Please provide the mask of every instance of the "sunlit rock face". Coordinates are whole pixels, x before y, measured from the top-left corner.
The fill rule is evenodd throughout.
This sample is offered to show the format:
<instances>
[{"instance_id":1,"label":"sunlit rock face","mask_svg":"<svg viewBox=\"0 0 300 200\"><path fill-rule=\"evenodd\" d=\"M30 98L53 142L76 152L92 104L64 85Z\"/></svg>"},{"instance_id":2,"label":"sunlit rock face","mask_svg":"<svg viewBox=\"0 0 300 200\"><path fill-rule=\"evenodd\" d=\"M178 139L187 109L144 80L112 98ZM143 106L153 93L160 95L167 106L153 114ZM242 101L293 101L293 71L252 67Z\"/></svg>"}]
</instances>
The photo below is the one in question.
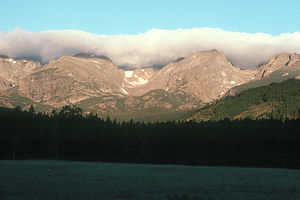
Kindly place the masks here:
<instances>
[{"instance_id":1,"label":"sunlit rock face","mask_svg":"<svg viewBox=\"0 0 300 200\"><path fill-rule=\"evenodd\" d=\"M283 53L275 55L274 55L269 62L257 69L257 73L255 75L252 79L254 80L258 80L268 76L269 75L273 72L282 68L289 67L298 64L300 61L300 54L296 54Z\"/></svg>"},{"instance_id":2,"label":"sunlit rock face","mask_svg":"<svg viewBox=\"0 0 300 200\"><path fill-rule=\"evenodd\" d=\"M41 66L39 62L34 61L26 59L22 59L16 60L12 58L2 56L1 58L0 56L0 90L4 90L15 86L19 84L20 80L32 73L41 69Z\"/></svg>"},{"instance_id":3,"label":"sunlit rock face","mask_svg":"<svg viewBox=\"0 0 300 200\"><path fill-rule=\"evenodd\" d=\"M179 92L193 94L196 98L200 99L204 102L209 102L225 94L227 90L235 86L249 81L254 74L254 70L241 70L233 66L226 58L223 53L214 50L210 51L203 51L192 54L183 59L181 59L177 62L174 62L167 65L153 74L146 86L148 90L157 89L164 89L170 92Z\"/></svg>"},{"instance_id":4,"label":"sunlit rock face","mask_svg":"<svg viewBox=\"0 0 300 200\"><path fill-rule=\"evenodd\" d=\"M112 60L104 56L100 56L89 54L78 54L74 56L66 56L50 62L46 65L42 66L39 62L23 59L16 60L12 58L4 57L0 57L0 91L13 91L19 95L34 102L55 107L60 107L67 104L78 104L92 111L98 112L119 111L127 111L140 110L153 107L158 107L178 110L195 108L204 103L208 103L225 95L228 90L236 86L255 80L264 78L273 72L284 67L289 67L299 62L300 58L299 54L282 54L276 55L266 64L256 69L242 70L232 65L222 53L215 50L209 51L199 51L170 63L161 68L152 68L125 70L116 66ZM10 98L6 94L6 99L0 102L9 102Z\"/></svg>"}]
</instances>

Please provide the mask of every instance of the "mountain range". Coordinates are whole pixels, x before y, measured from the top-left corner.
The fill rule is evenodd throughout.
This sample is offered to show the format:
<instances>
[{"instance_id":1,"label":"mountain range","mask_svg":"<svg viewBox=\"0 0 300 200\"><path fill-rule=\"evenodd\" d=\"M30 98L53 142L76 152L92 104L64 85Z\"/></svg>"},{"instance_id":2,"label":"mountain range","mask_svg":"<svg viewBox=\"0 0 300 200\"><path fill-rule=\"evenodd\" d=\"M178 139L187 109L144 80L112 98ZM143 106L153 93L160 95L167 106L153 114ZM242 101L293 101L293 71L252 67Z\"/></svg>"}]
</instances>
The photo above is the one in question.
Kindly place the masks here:
<instances>
[{"instance_id":1,"label":"mountain range","mask_svg":"<svg viewBox=\"0 0 300 200\"><path fill-rule=\"evenodd\" d=\"M69 104L75 104L82 108L85 113L93 112L103 116L111 116L121 120L126 120L132 118L142 120L169 120L188 117L191 112L225 97L235 95L251 88L265 86L271 83L300 77L300 55L284 53L273 56L269 62L255 69L241 69L231 64L224 54L215 50L209 51L199 51L170 63L160 68L150 68L126 70L119 67L108 57L83 53L72 56L64 56L43 66L37 61L25 59L16 59L5 56L0 56L0 107L11 107L20 106L26 109L32 104L39 111L47 112Z\"/></svg>"}]
</instances>

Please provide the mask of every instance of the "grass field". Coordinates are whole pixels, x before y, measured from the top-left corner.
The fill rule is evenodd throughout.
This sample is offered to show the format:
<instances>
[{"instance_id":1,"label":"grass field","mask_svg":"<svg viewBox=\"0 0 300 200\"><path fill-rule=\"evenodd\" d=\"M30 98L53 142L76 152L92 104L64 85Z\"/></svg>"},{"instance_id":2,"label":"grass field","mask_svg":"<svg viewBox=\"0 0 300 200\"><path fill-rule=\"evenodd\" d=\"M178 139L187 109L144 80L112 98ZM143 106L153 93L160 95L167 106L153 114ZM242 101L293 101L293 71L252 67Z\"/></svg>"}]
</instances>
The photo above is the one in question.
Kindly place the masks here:
<instances>
[{"instance_id":1,"label":"grass field","mask_svg":"<svg viewBox=\"0 0 300 200\"><path fill-rule=\"evenodd\" d=\"M80 200L91 199L108 200L112 199L149 200L161 199L172 200L217 200L221 199L234 200L254 199L271 200L283 200L300 199L300 171L296 170L276 169L239 168L221 167L197 167L166 165L149 165L106 163L72 162L59 161L0 161L0 200L11 200L20 199L24 200L31 199L41 200L46 199Z\"/></svg>"}]
</instances>

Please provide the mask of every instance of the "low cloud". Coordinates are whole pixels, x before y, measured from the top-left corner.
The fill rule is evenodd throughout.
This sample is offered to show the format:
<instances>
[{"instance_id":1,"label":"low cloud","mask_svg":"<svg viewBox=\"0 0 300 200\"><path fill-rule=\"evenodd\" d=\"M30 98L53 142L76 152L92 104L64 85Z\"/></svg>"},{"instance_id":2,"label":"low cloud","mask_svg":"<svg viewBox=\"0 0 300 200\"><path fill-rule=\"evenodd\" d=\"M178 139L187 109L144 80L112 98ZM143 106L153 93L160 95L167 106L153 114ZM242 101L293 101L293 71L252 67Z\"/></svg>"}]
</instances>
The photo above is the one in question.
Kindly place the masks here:
<instances>
[{"instance_id":1,"label":"low cloud","mask_svg":"<svg viewBox=\"0 0 300 200\"><path fill-rule=\"evenodd\" d=\"M141 67L165 64L178 58L200 50L205 50L216 49L224 53L231 60L234 65L245 68L254 67L270 59L272 55L279 53L286 52L292 53L296 52L300 52L300 33L287 33L276 36L260 33L253 34L249 33L230 32L215 28L200 28L188 29L166 30L153 29L141 34L133 35L104 35L94 34L76 30L67 30L32 32L28 32L18 28L11 32L0 32L0 54L18 58L22 57L39 59L41 62L46 63L59 57L83 52L104 55L110 58L119 66L137 67Z\"/></svg>"}]
</instances>

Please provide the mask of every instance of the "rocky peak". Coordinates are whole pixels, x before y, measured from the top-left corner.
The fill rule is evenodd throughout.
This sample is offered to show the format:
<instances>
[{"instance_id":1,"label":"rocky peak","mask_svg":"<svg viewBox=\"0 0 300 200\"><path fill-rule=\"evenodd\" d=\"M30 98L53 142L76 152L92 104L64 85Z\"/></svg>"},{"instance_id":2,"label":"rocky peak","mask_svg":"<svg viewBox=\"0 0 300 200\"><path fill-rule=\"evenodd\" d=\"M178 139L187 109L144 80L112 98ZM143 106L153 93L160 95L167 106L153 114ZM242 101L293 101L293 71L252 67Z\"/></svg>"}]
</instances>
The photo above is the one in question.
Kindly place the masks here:
<instances>
[{"instance_id":1,"label":"rocky peak","mask_svg":"<svg viewBox=\"0 0 300 200\"><path fill-rule=\"evenodd\" d=\"M73 57L86 58L96 58L101 59L108 60L112 62L112 60L106 56L102 55L98 55L85 53L81 53L73 55Z\"/></svg>"},{"instance_id":2,"label":"rocky peak","mask_svg":"<svg viewBox=\"0 0 300 200\"><path fill-rule=\"evenodd\" d=\"M79 81L91 84L100 90L104 90L115 89L119 87L123 83L123 79L124 75L123 71L116 66L110 59L102 58L98 56L93 57L85 58L81 56L73 57L75 56L66 56L54 61L50 62L47 67L53 68L57 68L62 71L69 76Z\"/></svg>"},{"instance_id":3,"label":"rocky peak","mask_svg":"<svg viewBox=\"0 0 300 200\"><path fill-rule=\"evenodd\" d=\"M214 49L213 50L199 51L198 51L187 56L186 59L196 59L205 60L209 60L213 58L221 57L225 59L226 60L227 60L225 56L224 57L224 53L217 51L219 50Z\"/></svg>"},{"instance_id":4,"label":"rocky peak","mask_svg":"<svg viewBox=\"0 0 300 200\"><path fill-rule=\"evenodd\" d=\"M110 60L97 57L93 57L85 58L81 56L65 56L53 61L43 67L40 71L31 74L24 78L20 84L20 89L31 99L38 102L44 102L52 106L60 106L72 103L77 103L84 100L100 96L106 94L112 95L113 94L121 94L120 88L123 82L124 76L124 72L116 67Z\"/></svg>"},{"instance_id":5,"label":"rocky peak","mask_svg":"<svg viewBox=\"0 0 300 200\"><path fill-rule=\"evenodd\" d=\"M289 67L296 64L300 61L300 54L295 54L297 53L292 54L286 53L282 53L280 54L274 55L267 64L264 65L259 68L258 68L257 72L253 78L251 79L256 80L258 80L268 76L269 75L273 72L285 67Z\"/></svg>"},{"instance_id":6,"label":"rocky peak","mask_svg":"<svg viewBox=\"0 0 300 200\"><path fill-rule=\"evenodd\" d=\"M230 63L222 52L218 52L217 50L211 50L209 51L199 51L189 55L185 58L184 58L177 62L171 63L165 67L169 66L173 64L178 66L178 65L186 69L193 67L196 67L205 63L209 63L212 64L211 67L218 67L218 64L222 64L226 63L231 65L231 63Z\"/></svg>"},{"instance_id":7,"label":"rocky peak","mask_svg":"<svg viewBox=\"0 0 300 200\"><path fill-rule=\"evenodd\" d=\"M224 95L227 90L239 84L249 81L253 73L245 70L241 70L232 66L232 65L223 54L215 50L210 51L200 51L187 56L187 57L177 62L173 62L165 66L153 74L146 84L142 86L139 90L135 90L135 95L142 95L146 92L157 89L162 89L172 93L192 94L203 101L208 102L221 96Z\"/></svg>"},{"instance_id":8,"label":"rocky peak","mask_svg":"<svg viewBox=\"0 0 300 200\"><path fill-rule=\"evenodd\" d=\"M30 74L34 72L39 70L41 68L41 64L39 62L31 60L25 59L18 59L10 58L6 56L2 56L1 58L0 56L0 72L1 82L3 83L5 82L10 84L7 84L7 87L4 87L2 83L2 89L6 89L10 87L15 87L13 86L18 85L20 80Z\"/></svg>"},{"instance_id":9,"label":"rocky peak","mask_svg":"<svg viewBox=\"0 0 300 200\"><path fill-rule=\"evenodd\" d=\"M68 104L79 104L84 102L82 105L91 110L98 106L99 110L103 111L110 106L115 110L125 101L125 112L130 107L133 109L155 106L168 108L192 108L198 105L199 102L210 102L226 94L228 90L236 86L250 81L254 76L261 77L266 75L282 67L288 67L300 61L299 54L280 54L273 57L268 63L257 70L242 70L233 66L223 53L216 50L210 51L199 51L170 63L159 69L150 68L130 70L125 70L118 68L108 57L89 54L79 54L72 56L65 56L50 62L46 65L41 67L39 63L25 59L17 60L6 57L0 58L0 91L18 84L17 90L33 101L56 107Z\"/></svg>"},{"instance_id":10,"label":"rocky peak","mask_svg":"<svg viewBox=\"0 0 300 200\"><path fill-rule=\"evenodd\" d=\"M300 60L300 54L294 53L295 54L290 54L289 56L289 60L286 64L286 66L289 66L287 67L297 64L299 64Z\"/></svg>"}]
</instances>

